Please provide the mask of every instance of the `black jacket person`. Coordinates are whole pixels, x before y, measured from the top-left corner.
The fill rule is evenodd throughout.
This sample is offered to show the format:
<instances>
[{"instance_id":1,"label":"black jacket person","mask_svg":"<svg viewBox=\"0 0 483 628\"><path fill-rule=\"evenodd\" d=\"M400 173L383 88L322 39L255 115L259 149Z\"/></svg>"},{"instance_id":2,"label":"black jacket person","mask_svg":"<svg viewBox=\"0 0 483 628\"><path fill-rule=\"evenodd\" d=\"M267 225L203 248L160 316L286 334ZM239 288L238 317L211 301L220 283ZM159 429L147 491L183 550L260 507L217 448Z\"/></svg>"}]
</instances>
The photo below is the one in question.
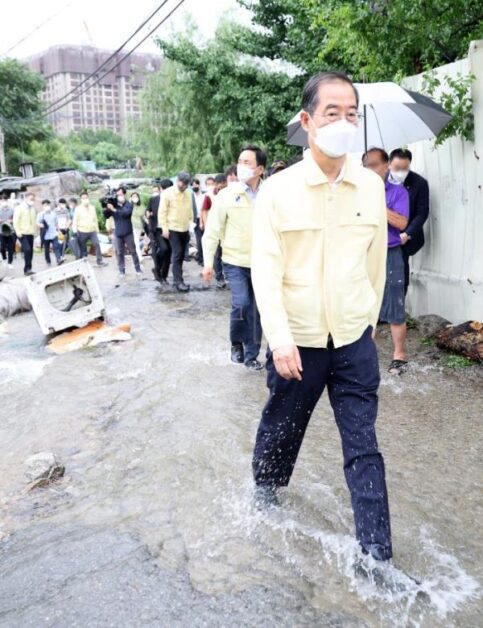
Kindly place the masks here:
<instances>
[{"instance_id":1,"label":"black jacket person","mask_svg":"<svg viewBox=\"0 0 483 628\"><path fill-rule=\"evenodd\" d=\"M426 179L420 175L410 170L412 154L408 149L394 149L390 155L390 172L391 180L396 183L402 183L408 192L409 196L409 221L405 231L401 234L402 246L405 268L405 289L406 293L409 283L409 257L416 254L425 244L425 240L423 227L429 215L429 188Z\"/></svg>"}]
</instances>

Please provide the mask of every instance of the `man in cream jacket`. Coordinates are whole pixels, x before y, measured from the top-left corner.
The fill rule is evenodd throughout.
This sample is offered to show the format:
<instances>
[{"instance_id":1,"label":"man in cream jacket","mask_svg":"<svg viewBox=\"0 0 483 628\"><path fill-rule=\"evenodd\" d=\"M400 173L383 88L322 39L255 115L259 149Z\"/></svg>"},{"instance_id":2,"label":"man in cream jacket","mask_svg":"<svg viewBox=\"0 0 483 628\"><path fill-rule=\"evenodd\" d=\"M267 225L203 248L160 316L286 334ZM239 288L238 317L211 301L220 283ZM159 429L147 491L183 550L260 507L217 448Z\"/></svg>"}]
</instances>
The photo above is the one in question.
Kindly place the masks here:
<instances>
[{"instance_id":1,"label":"man in cream jacket","mask_svg":"<svg viewBox=\"0 0 483 628\"><path fill-rule=\"evenodd\" d=\"M304 88L301 124L307 133L309 147L301 162L269 178L258 195L254 217L252 256L252 277L263 329L270 346L267 362L269 398L263 411L254 449L253 466L257 498L262 505L277 503L277 488L288 485L311 414L326 387L341 437L346 480L351 494L356 536L365 554L371 554L377 561L386 561L392 557L390 523L383 457L378 449L375 431L379 380L378 359L373 337L384 290L387 241L387 225L384 186L381 178L347 158L359 121L357 92L349 78L341 73L320 73L309 80Z\"/></svg>"}]
</instances>

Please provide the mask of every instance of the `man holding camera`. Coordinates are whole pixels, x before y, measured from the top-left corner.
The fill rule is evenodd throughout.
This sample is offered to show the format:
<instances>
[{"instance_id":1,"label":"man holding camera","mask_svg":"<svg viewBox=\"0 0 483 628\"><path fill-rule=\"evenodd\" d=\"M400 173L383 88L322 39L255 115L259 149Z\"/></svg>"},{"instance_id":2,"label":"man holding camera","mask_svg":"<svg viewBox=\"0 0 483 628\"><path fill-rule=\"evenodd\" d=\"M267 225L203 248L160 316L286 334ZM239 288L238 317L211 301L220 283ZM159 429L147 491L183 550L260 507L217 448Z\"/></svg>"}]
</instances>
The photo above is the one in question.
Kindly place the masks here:
<instances>
[{"instance_id":1,"label":"man holding camera","mask_svg":"<svg viewBox=\"0 0 483 628\"><path fill-rule=\"evenodd\" d=\"M121 278L125 278L125 248L127 248L132 258L137 276L142 274L139 259L136 249L133 230L132 220L133 206L126 198L126 189L120 186L116 191L116 198L109 198L103 211L104 215L106 219L112 217L115 223L114 236L116 240L116 248L119 274Z\"/></svg>"}]
</instances>

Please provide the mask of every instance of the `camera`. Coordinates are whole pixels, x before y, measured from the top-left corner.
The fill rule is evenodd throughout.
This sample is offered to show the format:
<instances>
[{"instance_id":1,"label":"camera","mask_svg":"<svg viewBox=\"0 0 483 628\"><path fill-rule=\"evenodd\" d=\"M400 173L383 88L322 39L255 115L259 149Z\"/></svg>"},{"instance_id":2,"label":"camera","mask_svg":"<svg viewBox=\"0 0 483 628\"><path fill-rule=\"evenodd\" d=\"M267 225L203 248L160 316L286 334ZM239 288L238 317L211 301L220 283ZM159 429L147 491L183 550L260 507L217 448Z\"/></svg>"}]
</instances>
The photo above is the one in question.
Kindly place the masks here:
<instances>
[{"instance_id":1,"label":"camera","mask_svg":"<svg viewBox=\"0 0 483 628\"><path fill-rule=\"evenodd\" d=\"M109 193L99 199L100 204L103 209L106 209L108 204L115 206L113 207L117 207L118 203L116 194L112 193Z\"/></svg>"}]
</instances>

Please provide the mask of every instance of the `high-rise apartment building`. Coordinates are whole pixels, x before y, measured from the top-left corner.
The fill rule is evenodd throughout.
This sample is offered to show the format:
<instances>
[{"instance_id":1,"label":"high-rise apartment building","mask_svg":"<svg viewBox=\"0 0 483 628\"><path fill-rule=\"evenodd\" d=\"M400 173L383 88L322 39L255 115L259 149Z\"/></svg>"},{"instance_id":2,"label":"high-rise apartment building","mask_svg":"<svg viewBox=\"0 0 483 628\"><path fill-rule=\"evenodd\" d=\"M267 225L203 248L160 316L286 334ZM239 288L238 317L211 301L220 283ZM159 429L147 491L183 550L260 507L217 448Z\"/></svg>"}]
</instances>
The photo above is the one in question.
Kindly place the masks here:
<instances>
[{"instance_id":1,"label":"high-rise apartment building","mask_svg":"<svg viewBox=\"0 0 483 628\"><path fill-rule=\"evenodd\" d=\"M65 99L61 100L105 62L112 53L89 46L73 46L63 45L52 47L46 51L26 59L26 64L44 77L45 83L42 97L45 102L54 107L49 119L58 135L65 136L71 132L86 128L95 130L102 129L109 129L125 137L128 132L130 119L139 117L139 92L150 74L160 69L163 59L155 54L134 53L115 67L125 53L121 51L100 70L96 76L99 80L83 94L85 88L95 80L91 79ZM111 70L104 76L107 70Z\"/></svg>"}]
</instances>

